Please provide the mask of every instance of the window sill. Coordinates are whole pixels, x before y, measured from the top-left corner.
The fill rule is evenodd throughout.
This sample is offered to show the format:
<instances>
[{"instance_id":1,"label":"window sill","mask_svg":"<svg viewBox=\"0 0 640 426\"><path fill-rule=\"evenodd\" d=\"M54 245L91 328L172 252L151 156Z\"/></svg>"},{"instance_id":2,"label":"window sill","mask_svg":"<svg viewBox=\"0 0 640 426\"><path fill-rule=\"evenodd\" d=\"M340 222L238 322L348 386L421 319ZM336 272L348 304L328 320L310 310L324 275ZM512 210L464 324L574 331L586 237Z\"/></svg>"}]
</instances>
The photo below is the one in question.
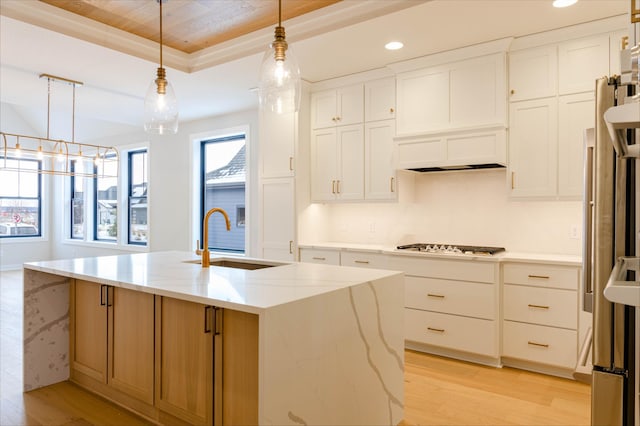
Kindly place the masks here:
<instances>
[{"instance_id":1,"label":"window sill","mask_svg":"<svg viewBox=\"0 0 640 426\"><path fill-rule=\"evenodd\" d=\"M134 245L124 244L120 244L116 242L96 241L77 240L71 239L67 239L63 241L63 244L68 245L86 247L96 248L100 248L132 252L149 252L148 246Z\"/></svg>"},{"instance_id":2,"label":"window sill","mask_svg":"<svg viewBox=\"0 0 640 426\"><path fill-rule=\"evenodd\" d=\"M9 243L11 244L16 243L31 243L48 242L48 238L43 236L38 236L40 237L6 237L0 238L0 244L4 244Z\"/></svg>"}]
</instances>

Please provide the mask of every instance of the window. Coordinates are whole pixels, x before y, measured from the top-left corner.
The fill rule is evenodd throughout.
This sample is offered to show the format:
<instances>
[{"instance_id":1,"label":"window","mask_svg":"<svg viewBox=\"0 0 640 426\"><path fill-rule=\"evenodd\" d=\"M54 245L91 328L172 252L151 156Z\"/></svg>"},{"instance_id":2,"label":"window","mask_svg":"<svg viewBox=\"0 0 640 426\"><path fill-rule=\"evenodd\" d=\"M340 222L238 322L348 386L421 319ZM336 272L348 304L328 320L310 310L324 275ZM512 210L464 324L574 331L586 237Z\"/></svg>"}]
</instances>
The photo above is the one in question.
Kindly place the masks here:
<instances>
[{"instance_id":1,"label":"window","mask_svg":"<svg viewBox=\"0 0 640 426\"><path fill-rule=\"evenodd\" d=\"M147 169L147 152L145 148L144 150L130 151L128 154L128 200L128 244L147 245L147 218L148 214L147 199L147 188L148 184Z\"/></svg>"},{"instance_id":2,"label":"window","mask_svg":"<svg viewBox=\"0 0 640 426\"><path fill-rule=\"evenodd\" d=\"M70 238L75 239L85 239L85 207L84 203L85 197L84 183L85 177L72 175L70 179L71 196L70 198L71 204L70 208L71 216ZM86 170L87 166L83 161L72 160L70 166L70 171L74 173L90 173L90 171Z\"/></svg>"},{"instance_id":3,"label":"window","mask_svg":"<svg viewBox=\"0 0 640 426\"><path fill-rule=\"evenodd\" d=\"M97 174L94 180L94 192L95 196L94 213L94 239L102 241L117 241L118 190L117 167L117 162L113 161L99 161L95 169Z\"/></svg>"},{"instance_id":4,"label":"window","mask_svg":"<svg viewBox=\"0 0 640 426\"><path fill-rule=\"evenodd\" d=\"M3 164L4 170L0 169L0 238L13 237L33 237L42 235L41 223L42 193L41 195L42 183L41 176L38 172L41 168L41 161L0 157Z\"/></svg>"},{"instance_id":5,"label":"window","mask_svg":"<svg viewBox=\"0 0 640 426\"><path fill-rule=\"evenodd\" d=\"M216 214L210 218L209 228L208 243L210 250L245 253L245 223L246 151L246 139L244 133L231 136L201 141L201 207L200 224L209 208L218 207L224 209L228 214L232 226L231 231L227 232L224 220ZM203 230L199 230L202 237Z\"/></svg>"}]
</instances>

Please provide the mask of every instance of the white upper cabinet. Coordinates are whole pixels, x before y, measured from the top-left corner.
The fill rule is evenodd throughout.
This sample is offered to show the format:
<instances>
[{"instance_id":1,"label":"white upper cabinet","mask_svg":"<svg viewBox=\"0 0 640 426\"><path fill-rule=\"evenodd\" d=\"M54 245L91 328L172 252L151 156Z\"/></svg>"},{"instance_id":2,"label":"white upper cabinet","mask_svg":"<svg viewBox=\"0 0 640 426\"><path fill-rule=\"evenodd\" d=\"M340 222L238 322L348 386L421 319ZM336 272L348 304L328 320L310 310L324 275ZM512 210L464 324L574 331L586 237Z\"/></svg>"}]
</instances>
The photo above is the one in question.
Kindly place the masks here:
<instances>
[{"instance_id":1,"label":"white upper cabinet","mask_svg":"<svg viewBox=\"0 0 640 426\"><path fill-rule=\"evenodd\" d=\"M580 199L583 191L584 143L584 130L595 126L595 96L592 91L583 93L559 97L558 114L559 114L558 125L558 195L562 197Z\"/></svg>"},{"instance_id":2,"label":"white upper cabinet","mask_svg":"<svg viewBox=\"0 0 640 426\"><path fill-rule=\"evenodd\" d=\"M364 196L364 148L363 125L354 125L313 131L311 145L311 201L352 200L361 200Z\"/></svg>"},{"instance_id":3,"label":"white upper cabinet","mask_svg":"<svg viewBox=\"0 0 640 426\"><path fill-rule=\"evenodd\" d=\"M396 95L395 78L387 78L365 83L364 87L365 93L365 122L386 120L395 118L396 100Z\"/></svg>"},{"instance_id":4,"label":"white upper cabinet","mask_svg":"<svg viewBox=\"0 0 640 426\"><path fill-rule=\"evenodd\" d=\"M362 123L364 119L364 91L362 83L351 86L313 93L311 96L311 102L312 128L315 129Z\"/></svg>"},{"instance_id":5,"label":"white upper cabinet","mask_svg":"<svg viewBox=\"0 0 640 426\"><path fill-rule=\"evenodd\" d=\"M554 96L557 92L557 47L554 45L511 52L509 55L509 87L510 101L516 101Z\"/></svg>"},{"instance_id":6,"label":"white upper cabinet","mask_svg":"<svg viewBox=\"0 0 640 426\"><path fill-rule=\"evenodd\" d=\"M295 134L295 113L276 114L262 111L260 118L260 153L261 165L260 176L263 178L284 177L293 176L295 167L294 160Z\"/></svg>"},{"instance_id":7,"label":"white upper cabinet","mask_svg":"<svg viewBox=\"0 0 640 426\"><path fill-rule=\"evenodd\" d=\"M558 47L559 79L558 90L558 94L562 95L596 90L595 89L595 79L609 75L609 34L599 35L600 36L587 37L560 43Z\"/></svg>"},{"instance_id":8,"label":"white upper cabinet","mask_svg":"<svg viewBox=\"0 0 640 426\"><path fill-rule=\"evenodd\" d=\"M444 64L432 67L401 73L397 77L396 85L397 89L397 135L405 135L440 132L502 124L506 125L506 66L504 52Z\"/></svg>"},{"instance_id":9,"label":"white upper cabinet","mask_svg":"<svg viewBox=\"0 0 640 426\"><path fill-rule=\"evenodd\" d=\"M392 200L397 199L397 189L395 155L393 137L395 133L395 119L365 123L364 149L365 155L364 171L365 181L365 191L364 198L370 200Z\"/></svg>"},{"instance_id":10,"label":"white upper cabinet","mask_svg":"<svg viewBox=\"0 0 640 426\"><path fill-rule=\"evenodd\" d=\"M511 103L510 112L509 177L510 181L511 196L534 197L555 195L557 186L557 122L558 118L557 107L557 99L554 97L525 101Z\"/></svg>"}]
</instances>

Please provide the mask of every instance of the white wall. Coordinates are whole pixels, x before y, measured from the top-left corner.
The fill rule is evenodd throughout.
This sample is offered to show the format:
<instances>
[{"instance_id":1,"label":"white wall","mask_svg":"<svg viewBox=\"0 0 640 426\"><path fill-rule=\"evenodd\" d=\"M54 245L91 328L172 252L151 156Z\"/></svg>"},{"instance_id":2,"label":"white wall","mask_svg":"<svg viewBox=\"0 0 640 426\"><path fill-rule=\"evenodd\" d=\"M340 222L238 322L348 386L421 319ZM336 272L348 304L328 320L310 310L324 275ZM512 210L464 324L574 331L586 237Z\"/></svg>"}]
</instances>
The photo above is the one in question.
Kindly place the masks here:
<instances>
[{"instance_id":1,"label":"white wall","mask_svg":"<svg viewBox=\"0 0 640 426\"><path fill-rule=\"evenodd\" d=\"M505 170L476 170L417 174L410 172L400 172L399 181L400 197L398 203L360 203L313 205L308 208L312 213L313 220L300 221L300 242L309 244L324 241L392 245L415 242L476 245L501 246L512 252L534 252L581 255L582 205L581 201L513 201L508 199ZM327 225L320 236L313 222L326 222ZM578 238L571 238L572 227L577 229Z\"/></svg>"},{"instance_id":2,"label":"white wall","mask_svg":"<svg viewBox=\"0 0 640 426\"><path fill-rule=\"evenodd\" d=\"M190 251L195 249L195 238L191 236L193 202L191 194L192 158L191 135L240 126L250 126L250 163L257 168L258 120L257 109L238 113L180 124L179 132L175 135L159 136L150 137L142 131L120 137L116 141L112 140L88 141L86 142L121 146L148 142L149 182L148 194L149 200L149 251L179 250ZM63 207L65 195L62 189L63 185L57 184L55 193L56 201L55 215L53 219L56 224L55 235L52 246L52 258L80 257L115 254L122 254L123 250L114 250L110 245L91 243L79 243L65 239ZM257 213L254 208L249 219L253 223L259 223ZM251 193L251 205L257 206L257 190ZM251 176L251 186L257 189L257 172ZM252 235L253 240L258 239L255 231ZM134 247L124 251L135 251ZM257 242L251 241L254 248Z\"/></svg>"},{"instance_id":3,"label":"white wall","mask_svg":"<svg viewBox=\"0 0 640 426\"><path fill-rule=\"evenodd\" d=\"M49 223L43 220L42 227L43 238L23 238L10 240L0 239L0 270L14 269L18 268L25 262L33 261L50 258L51 254L50 239L50 230ZM5 103L0 103L0 120L2 131L8 133L31 135L36 134L36 131L17 113L12 105ZM51 187L52 181L49 176L43 176L43 193L50 193L46 189ZM51 211L51 203L52 197L45 197L43 200L43 212ZM42 215L43 219L47 218L46 213Z\"/></svg>"}]
</instances>

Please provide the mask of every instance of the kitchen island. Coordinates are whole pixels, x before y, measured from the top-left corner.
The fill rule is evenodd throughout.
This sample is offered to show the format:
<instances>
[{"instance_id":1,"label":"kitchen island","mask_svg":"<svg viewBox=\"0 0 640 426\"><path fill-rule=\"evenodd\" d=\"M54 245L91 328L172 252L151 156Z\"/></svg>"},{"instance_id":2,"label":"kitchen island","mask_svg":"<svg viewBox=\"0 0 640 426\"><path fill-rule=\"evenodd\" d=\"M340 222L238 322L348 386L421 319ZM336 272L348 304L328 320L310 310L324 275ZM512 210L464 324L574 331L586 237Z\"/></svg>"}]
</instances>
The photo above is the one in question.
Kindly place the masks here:
<instances>
[{"instance_id":1,"label":"kitchen island","mask_svg":"<svg viewBox=\"0 0 640 426\"><path fill-rule=\"evenodd\" d=\"M27 391L69 379L158 423L245 424L397 424L403 419L403 273L302 263L279 263L241 259L224 261L213 256L210 268L201 268L198 257L188 252L158 252L26 263L24 269L24 390Z\"/></svg>"}]
</instances>

